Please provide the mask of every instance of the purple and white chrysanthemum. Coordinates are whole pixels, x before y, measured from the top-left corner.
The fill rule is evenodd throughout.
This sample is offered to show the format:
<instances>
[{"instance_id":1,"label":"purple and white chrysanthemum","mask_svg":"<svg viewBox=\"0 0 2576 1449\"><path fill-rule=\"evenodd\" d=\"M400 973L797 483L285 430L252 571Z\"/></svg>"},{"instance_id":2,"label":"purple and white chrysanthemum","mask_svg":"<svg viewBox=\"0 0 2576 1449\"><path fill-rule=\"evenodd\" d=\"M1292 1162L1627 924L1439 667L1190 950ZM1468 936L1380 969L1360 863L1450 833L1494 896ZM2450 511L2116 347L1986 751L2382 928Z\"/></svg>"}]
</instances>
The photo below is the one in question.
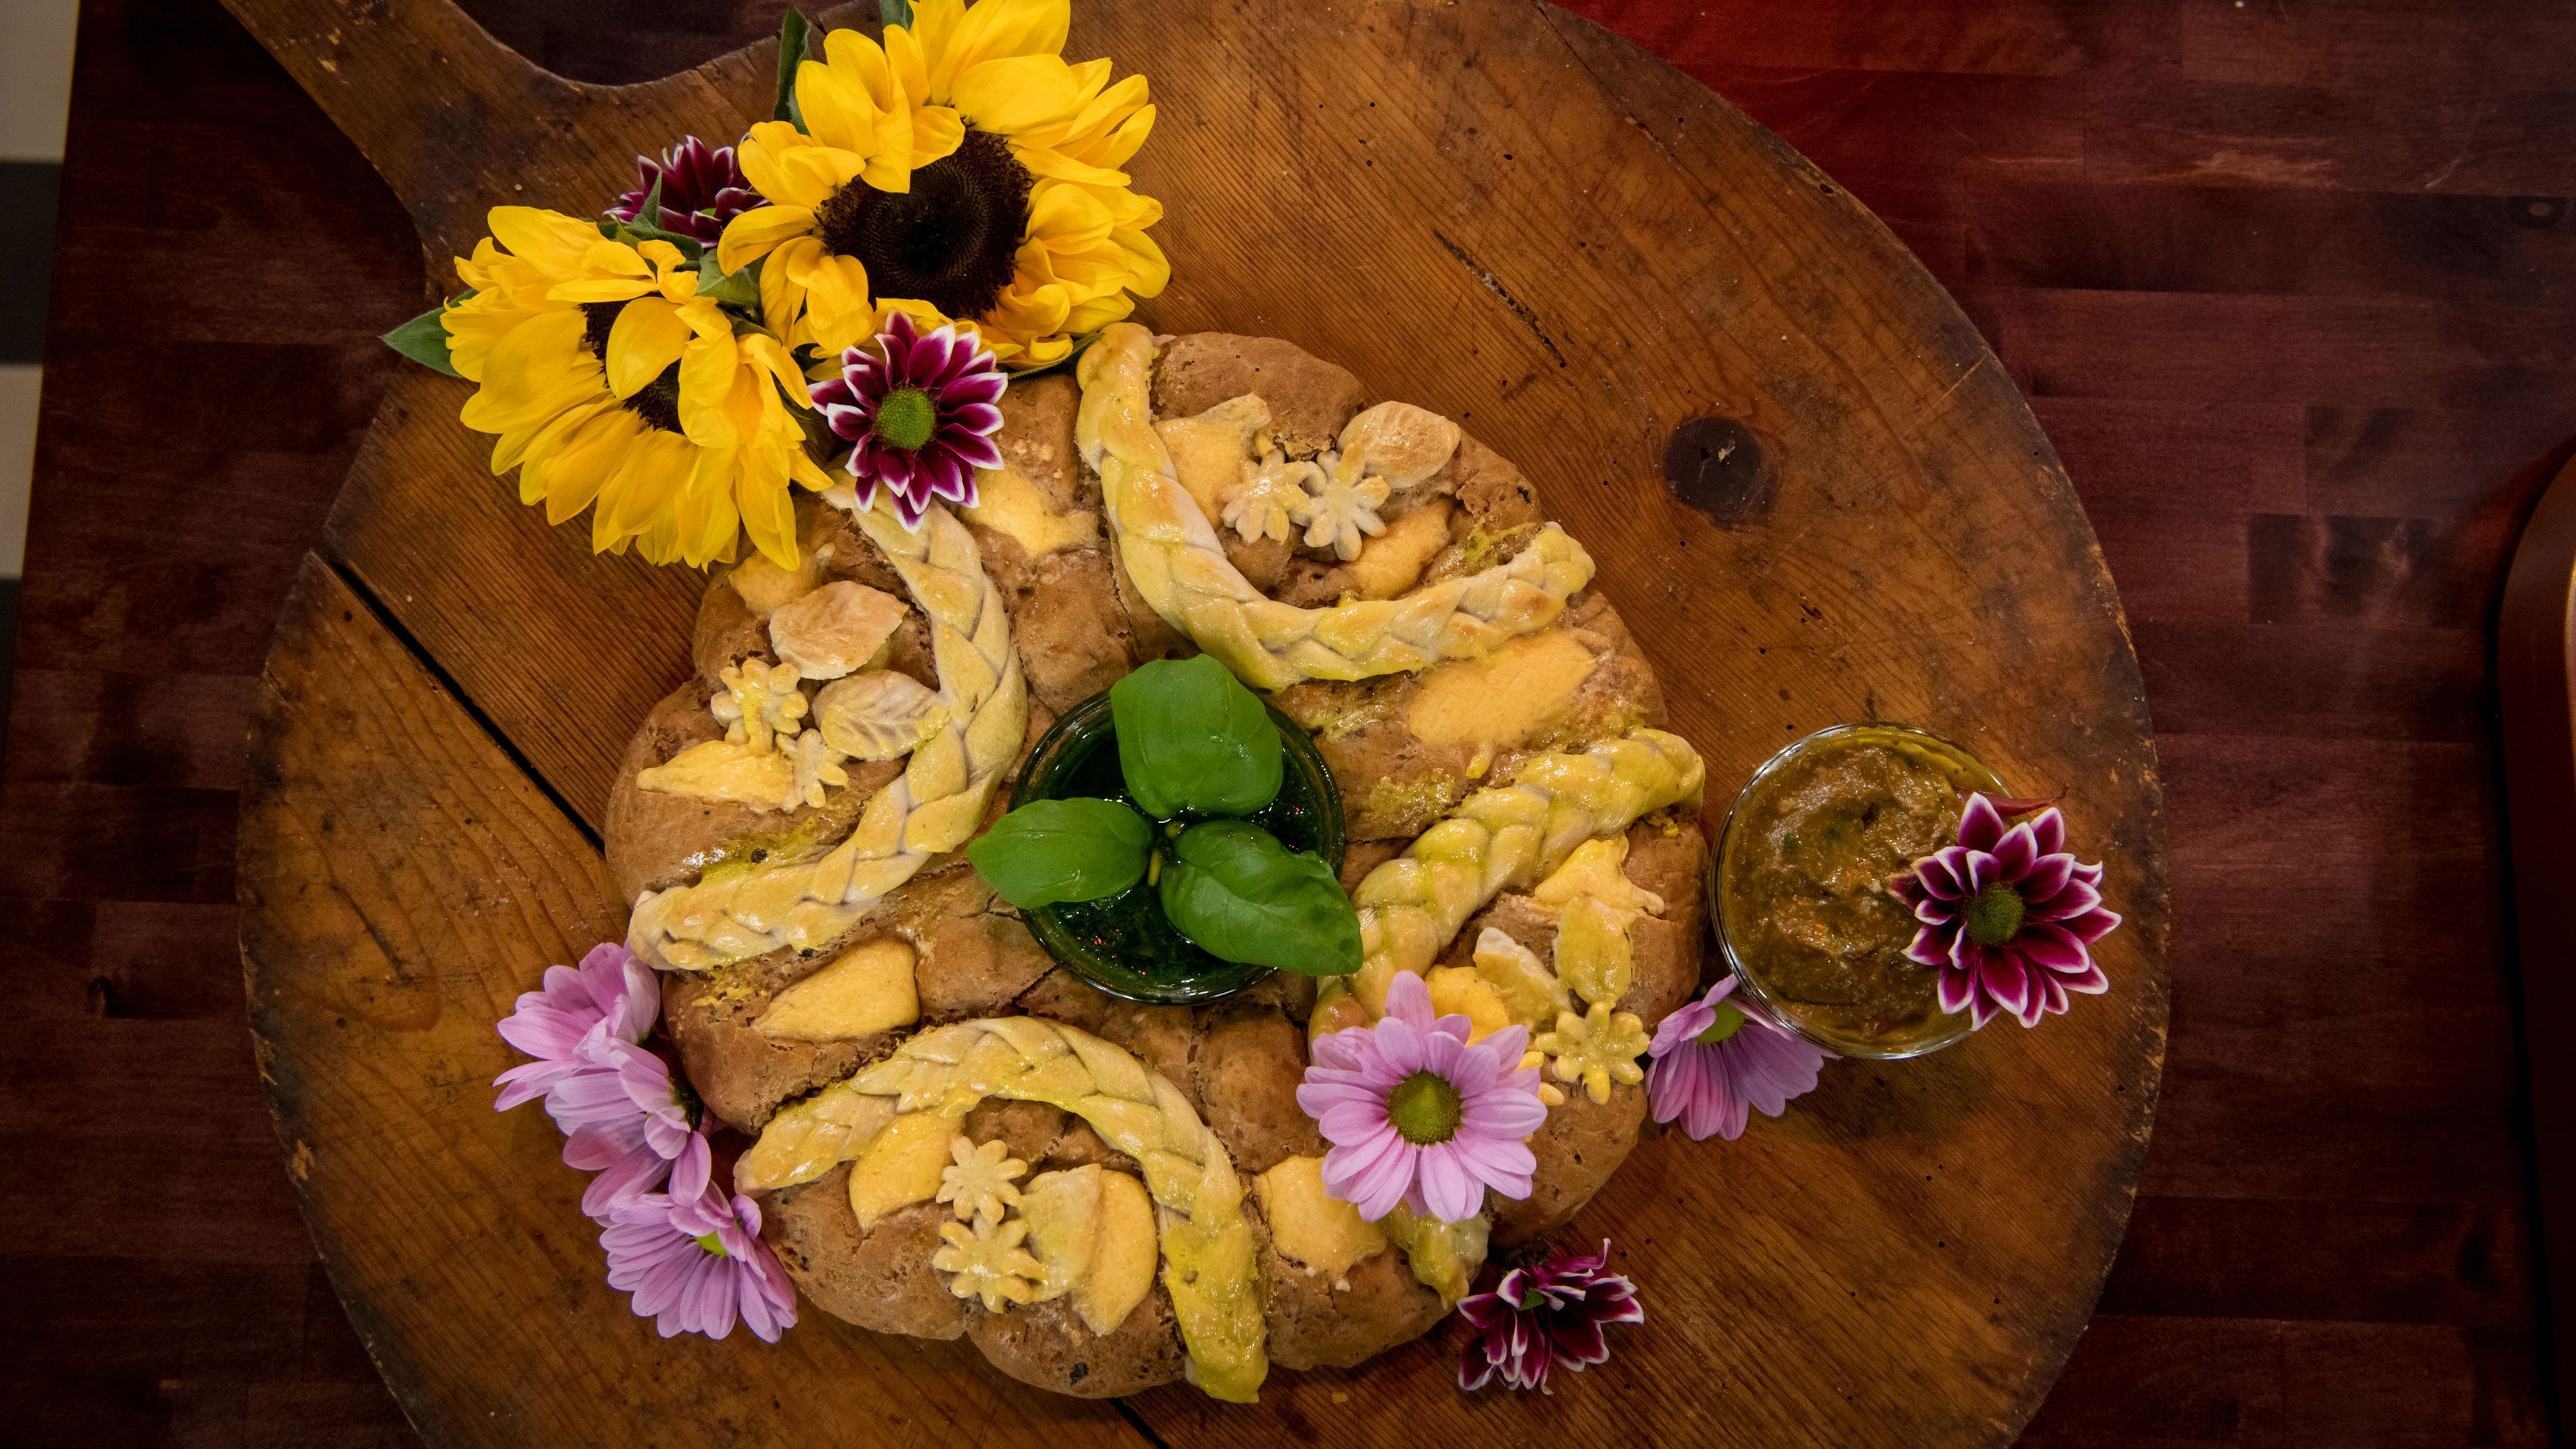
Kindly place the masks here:
<instances>
[{"instance_id":1,"label":"purple and white chrysanthemum","mask_svg":"<svg viewBox=\"0 0 2576 1449\"><path fill-rule=\"evenodd\" d=\"M1505 1272L1494 1291L1463 1298L1456 1311L1479 1332L1463 1351L1459 1379L1462 1390L1479 1390L1499 1372L1507 1387L1551 1392L1547 1382L1552 1365L1560 1361L1575 1372L1607 1361L1609 1351L1604 1325L1643 1322L1645 1316L1633 1285L1625 1276L1605 1271L1610 1245L1605 1238L1598 1253L1558 1256L1538 1266Z\"/></svg>"},{"instance_id":2,"label":"purple and white chrysanthemum","mask_svg":"<svg viewBox=\"0 0 2576 1449\"><path fill-rule=\"evenodd\" d=\"M1327 1193L1353 1204L1365 1220L1378 1221L1400 1203L1447 1222L1475 1217L1489 1187L1509 1199L1528 1197L1536 1160L1525 1139L1546 1121L1536 1069L1519 1067L1527 1049L1527 1029L1512 1025L1471 1043L1469 1018L1457 1014L1435 1017L1423 978L1409 972L1396 975L1384 1017L1371 1027L1352 1027L1319 1037L1296 1098L1330 1144L1321 1172Z\"/></svg>"},{"instance_id":3,"label":"purple and white chrysanthemum","mask_svg":"<svg viewBox=\"0 0 2576 1449\"><path fill-rule=\"evenodd\" d=\"M720 1340L731 1332L737 1315L756 1337L773 1344L795 1321L795 1295L771 1249L760 1238L761 1214L749 1197L726 1195L702 1183L695 1195L646 1194L619 1205L600 1237L608 1258L610 1287L632 1293L631 1307L638 1316L653 1318L662 1337L695 1331Z\"/></svg>"},{"instance_id":4,"label":"purple and white chrysanthemum","mask_svg":"<svg viewBox=\"0 0 2576 1449\"><path fill-rule=\"evenodd\" d=\"M1733 1141L1746 1129L1751 1108L1777 1118L1789 1100L1815 1088L1821 1064L1833 1055L1750 1014L1727 999L1738 986L1738 977L1729 974L1698 999L1674 1011L1661 1022L1649 1048L1650 1064L1646 1084L1650 1109L1656 1122L1682 1121L1683 1130L1695 1141L1715 1135Z\"/></svg>"},{"instance_id":5,"label":"purple and white chrysanthemum","mask_svg":"<svg viewBox=\"0 0 2576 1449\"><path fill-rule=\"evenodd\" d=\"M634 226L656 183L660 182L660 228L690 237L708 247L717 244L726 223L741 213L768 203L752 189L740 169L733 146L713 147L691 134L678 145L665 151L659 161L649 156L636 156L639 189L621 194L618 203L603 214L606 219Z\"/></svg>"},{"instance_id":6,"label":"purple and white chrysanthemum","mask_svg":"<svg viewBox=\"0 0 2576 1449\"><path fill-rule=\"evenodd\" d=\"M494 1084L503 1087L495 1110L507 1110L547 1095L558 1084L586 1067L580 1048L593 1038L639 1042L658 1014L658 984L653 974L620 943L594 946L577 969L554 965L545 972L540 990L519 995L512 1014L498 1022L496 1030L508 1044L537 1060L502 1072Z\"/></svg>"},{"instance_id":7,"label":"purple and white chrysanthemum","mask_svg":"<svg viewBox=\"0 0 2576 1449\"><path fill-rule=\"evenodd\" d=\"M1962 814L1957 843L1922 859L1887 884L1892 895L1912 909L1921 927L1905 954L1914 961L1939 968L1938 997L1944 1012L1970 1011L1975 1029L1999 1014L2011 1015L2027 1028L2068 1008L2071 993L2098 994L2107 990L2108 980L2092 956L2090 946L2120 924L2121 917L2101 906L2102 865L2081 865L2066 849L2062 814L2051 807L2008 829L1996 802L1972 793Z\"/></svg>"},{"instance_id":8,"label":"purple and white chrysanthemum","mask_svg":"<svg viewBox=\"0 0 2576 1449\"><path fill-rule=\"evenodd\" d=\"M949 323L922 334L908 315L895 310L874 342L875 352L855 346L843 352L841 377L813 386L812 401L836 434L854 444L847 463L860 505L871 505L880 486L889 492L906 527L917 529L933 498L971 507L977 500L975 469L1000 467L1003 459L992 437L1003 421L998 405L1007 383L993 353Z\"/></svg>"}]
</instances>

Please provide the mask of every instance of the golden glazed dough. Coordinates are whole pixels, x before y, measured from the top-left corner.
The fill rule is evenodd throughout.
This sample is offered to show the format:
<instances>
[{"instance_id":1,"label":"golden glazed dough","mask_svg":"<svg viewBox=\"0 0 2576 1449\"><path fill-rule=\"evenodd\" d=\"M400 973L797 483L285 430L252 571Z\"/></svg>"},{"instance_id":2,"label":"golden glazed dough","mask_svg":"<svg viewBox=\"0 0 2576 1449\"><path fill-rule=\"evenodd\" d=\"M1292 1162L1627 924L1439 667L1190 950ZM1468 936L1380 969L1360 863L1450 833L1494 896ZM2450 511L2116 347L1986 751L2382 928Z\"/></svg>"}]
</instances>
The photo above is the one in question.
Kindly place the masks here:
<instances>
[{"instance_id":1,"label":"golden glazed dough","mask_svg":"<svg viewBox=\"0 0 2576 1449\"><path fill-rule=\"evenodd\" d=\"M1660 725L1661 693L1574 540L1543 520L1529 480L1447 420L1405 401L1373 402L1349 373L1275 340L1111 329L1082 371L1014 382L981 501L924 536L893 535L813 496L797 502L807 565L793 573L752 561L708 586L686 684L656 708L630 747L607 811L610 879L667 965L664 1020L709 1111L757 1137L735 1179L764 1203L765 1232L810 1305L875 1331L970 1340L1005 1374L1060 1393L1114 1396L1189 1378L1219 1397L1250 1397L1264 1369L1352 1366L1429 1330L1470 1287L1488 1242L1548 1233L1580 1210L1634 1145L1644 1094L1604 1063L1605 1103L1577 1075L1530 1144L1541 1162L1533 1196L1453 1226L1396 1215L1369 1225L1319 1189L1324 1140L1294 1102L1311 1027L1364 1018L1394 969L1425 970L1478 1020L1540 1022L1551 1004L1588 1021L1591 1004L1559 975L1558 935L1571 899L1619 918L1625 977L1578 939L1576 971L1646 1031L1699 988L1703 841L1682 802L1696 787L1696 761ZM1364 979L1322 983L1284 974L1204 1009L1114 1001L1060 970L955 848L1003 809L1009 774L1053 718L1145 661L1197 647L1223 656L1315 735L1349 809L1347 884L1370 903L1372 964ZM921 803L923 753L840 761L846 780L789 810L640 789L637 778L726 733L707 700L740 694L752 720L848 734L858 694L916 694L961 711L926 725L959 749L933 766L977 791L870 893L816 894L816 872ZM1304 528L1223 527L1226 501L1265 466L1304 481L1383 482L1378 531L1307 546ZM905 605L896 627L856 658L883 611L861 589ZM1511 971L1478 966L1477 939L1509 944ZM1472 889L1424 860L1431 857L1476 860ZM1149 466L1168 438L1186 458L1169 474ZM782 665L798 669L793 702L770 686ZM1626 847L1577 852L1604 833Z\"/></svg>"}]
</instances>

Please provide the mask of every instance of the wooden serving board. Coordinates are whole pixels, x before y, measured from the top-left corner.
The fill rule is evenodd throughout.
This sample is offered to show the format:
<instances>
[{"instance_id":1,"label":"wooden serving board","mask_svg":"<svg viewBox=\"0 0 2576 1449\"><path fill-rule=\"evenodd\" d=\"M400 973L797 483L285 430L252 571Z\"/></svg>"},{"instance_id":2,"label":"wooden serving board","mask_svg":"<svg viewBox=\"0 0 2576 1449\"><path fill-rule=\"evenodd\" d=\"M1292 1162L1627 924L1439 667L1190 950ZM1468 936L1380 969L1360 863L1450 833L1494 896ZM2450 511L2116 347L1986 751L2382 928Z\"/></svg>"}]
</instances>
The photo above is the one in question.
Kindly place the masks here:
<instances>
[{"instance_id":1,"label":"wooden serving board","mask_svg":"<svg viewBox=\"0 0 2576 1449\"><path fill-rule=\"evenodd\" d=\"M1834 1064L1817 1091L1735 1143L1646 1140L1569 1236L1612 1238L1649 1311L1607 1364L1540 1397L1456 1390L1457 1323L1351 1373L1275 1374L1254 1409L1172 1387L1116 1405L1050 1397L1000 1377L968 1346L875 1337L811 1311L780 1345L660 1338L611 1291L553 1128L535 1111L495 1115L489 1081L515 1059L490 1028L542 970L617 932L603 893L597 829L617 757L648 706L684 676L698 577L588 554L584 528L550 529L484 466L489 444L455 421L465 385L418 370L395 383L283 618L258 701L240 859L245 986L289 1171L332 1277L405 1410L434 1444L1622 1443L1984 1445L2012 1440L2065 1361L2123 1233L2157 1094L2166 1020L2164 826L2141 678L2091 529L2025 404L1954 304L1876 220L1776 138L1657 60L1538 0L1083 0L1069 52L1147 71L1162 111L1136 178L1165 203L1175 285L1144 314L1161 328L1279 335L1355 369L1371 390L1455 415L1539 482L1660 671L1675 727L1704 751L1718 809L1756 763L1802 732L1850 718L1909 721L1965 742L2028 794L2062 791L2078 843L2109 859L2111 992L2029 1034L2007 1024L1914 1064ZM630 157L690 133L729 139L769 107L775 54L763 44L652 85L602 89L559 80L495 44L447 0L227 0L374 162L417 221L436 286L500 202L592 213L631 178Z\"/></svg>"}]
</instances>

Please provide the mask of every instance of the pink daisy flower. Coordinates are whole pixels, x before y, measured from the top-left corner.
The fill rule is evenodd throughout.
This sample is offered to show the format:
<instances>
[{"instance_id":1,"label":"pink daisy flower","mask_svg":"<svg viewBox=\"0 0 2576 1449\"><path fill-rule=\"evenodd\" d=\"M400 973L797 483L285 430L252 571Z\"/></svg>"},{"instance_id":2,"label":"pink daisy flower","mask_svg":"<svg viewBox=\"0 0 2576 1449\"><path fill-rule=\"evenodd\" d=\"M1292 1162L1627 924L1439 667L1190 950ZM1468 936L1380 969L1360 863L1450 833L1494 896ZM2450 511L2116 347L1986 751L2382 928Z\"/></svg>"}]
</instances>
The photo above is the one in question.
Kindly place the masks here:
<instances>
[{"instance_id":1,"label":"pink daisy flower","mask_svg":"<svg viewBox=\"0 0 2576 1449\"><path fill-rule=\"evenodd\" d=\"M977 499L974 469L1000 467L1002 456L991 438L1003 421L997 405L1007 385L993 353L950 323L920 334L911 318L897 310L875 340L876 353L855 346L843 352L841 377L812 387L812 401L837 435L854 443L847 464L860 505L871 505L880 486L890 492L905 526L916 529L934 497L971 507Z\"/></svg>"},{"instance_id":2,"label":"pink daisy flower","mask_svg":"<svg viewBox=\"0 0 2576 1449\"><path fill-rule=\"evenodd\" d=\"M593 947L577 969L551 965L544 974L541 990L518 995L513 1013L496 1024L498 1033L511 1046L538 1060L505 1071L494 1083L502 1088L495 1110L507 1110L547 1095L556 1085L585 1067L579 1049L594 1036L629 1042L640 1041L658 1013L658 984L652 973L621 944L609 943Z\"/></svg>"},{"instance_id":3,"label":"pink daisy flower","mask_svg":"<svg viewBox=\"0 0 2576 1449\"><path fill-rule=\"evenodd\" d=\"M1456 1311L1479 1332L1463 1353L1459 1376L1462 1390L1479 1390L1499 1371L1507 1387L1547 1391L1550 1368L1559 1360L1574 1372L1606 1362L1609 1354L1604 1325L1643 1322L1645 1315L1629 1279L1605 1271L1610 1245L1605 1238L1598 1253L1556 1256L1538 1267L1515 1269L1503 1275L1495 1290L1463 1299Z\"/></svg>"},{"instance_id":4,"label":"pink daisy flower","mask_svg":"<svg viewBox=\"0 0 2576 1449\"><path fill-rule=\"evenodd\" d=\"M1466 1015L1434 1016L1424 980L1410 972L1399 974L1388 994L1386 1015L1372 1027L1352 1027L1318 1038L1296 1099L1331 1144L1321 1172L1328 1193L1355 1206L1365 1220L1377 1221L1400 1203L1444 1221L1462 1221L1479 1213L1488 1187L1508 1198L1527 1198L1536 1163L1525 1139L1546 1121L1535 1068L1518 1067L1527 1049L1527 1030L1515 1024L1471 1043Z\"/></svg>"},{"instance_id":5,"label":"pink daisy flower","mask_svg":"<svg viewBox=\"0 0 2576 1449\"><path fill-rule=\"evenodd\" d=\"M620 1204L661 1187L668 1176L672 1196L692 1199L706 1186L712 1157L706 1137L695 1128L698 1105L657 1054L632 1043L603 1038L584 1045L585 1068L558 1084L547 1096L547 1109L568 1138L563 1156L568 1166L597 1173L584 1195L583 1210L593 1218L605 1218Z\"/></svg>"},{"instance_id":6,"label":"pink daisy flower","mask_svg":"<svg viewBox=\"0 0 2576 1449\"><path fill-rule=\"evenodd\" d=\"M795 1295L771 1249L760 1239L761 1214L749 1197L731 1197L703 1185L695 1195L646 1194L620 1205L601 1234L611 1288L632 1293L631 1307L638 1316L653 1318L662 1337L695 1331L720 1340L731 1332L737 1315L756 1337L773 1344L795 1320Z\"/></svg>"},{"instance_id":7,"label":"pink daisy flower","mask_svg":"<svg viewBox=\"0 0 2576 1449\"><path fill-rule=\"evenodd\" d=\"M1912 909L1921 926L1905 954L1919 963L1940 968L1938 995L1944 1012L1970 1011L1976 1029L2001 1012L2029 1028L2047 1014L2067 1011L2071 993L2098 994L2107 990L2107 978L2092 957L2089 947L2119 925L2122 917L2101 907L2102 865L2080 865L2066 849L2062 813L2051 807L2008 829L1996 802L1972 793L1962 814L1957 843L1924 858L1887 883L1890 893Z\"/></svg>"},{"instance_id":8,"label":"pink daisy flower","mask_svg":"<svg viewBox=\"0 0 2576 1449\"><path fill-rule=\"evenodd\" d=\"M1681 1117L1684 1132L1697 1141L1715 1135L1731 1141L1741 1136L1756 1106L1767 1116L1779 1117L1788 1101L1815 1088L1821 1064L1833 1055L1750 1015L1727 999L1739 982L1731 973L1698 999L1674 1011L1661 1022L1649 1047L1648 1100L1654 1121L1667 1123Z\"/></svg>"}]
</instances>

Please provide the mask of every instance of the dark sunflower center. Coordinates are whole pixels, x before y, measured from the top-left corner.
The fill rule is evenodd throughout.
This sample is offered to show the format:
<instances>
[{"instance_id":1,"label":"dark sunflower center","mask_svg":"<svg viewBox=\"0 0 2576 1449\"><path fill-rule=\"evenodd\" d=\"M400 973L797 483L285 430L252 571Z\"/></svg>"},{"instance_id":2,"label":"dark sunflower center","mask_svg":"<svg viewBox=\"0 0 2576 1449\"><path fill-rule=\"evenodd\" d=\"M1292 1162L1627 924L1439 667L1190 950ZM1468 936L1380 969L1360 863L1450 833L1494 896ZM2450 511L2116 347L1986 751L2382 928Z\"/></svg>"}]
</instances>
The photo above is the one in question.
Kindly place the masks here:
<instances>
[{"instance_id":1,"label":"dark sunflower center","mask_svg":"<svg viewBox=\"0 0 2576 1449\"><path fill-rule=\"evenodd\" d=\"M919 450L930 440L937 427L937 410L927 393L918 387L904 387L891 390L879 404L873 422L873 432L890 447L909 452Z\"/></svg>"},{"instance_id":2,"label":"dark sunflower center","mask_svg":"<svg viewBox=\"0 0 2576 1449\"><path fill-rule=\"evenodd\" d=\"M2012 940L2020 931L2025 915L2025 904L2017 892L2008 885L1999 883L1987 887L1969 902L1964 914L1964 928L1971 939L1984 946L1999 946Z\"/></svg>"},{"instance_id":3,"label":"dark sunflower center","mask_svg":"<svg viewBox=\"0 0 2576 1449\"><path fill-rule=\"evenodd\" d=\"M679 368L676 362L632 395L622 400L625 407L652 426L675 434L682 431L678 412ZM585 320L585 340L597 359L605 366L610 335L617 316L626 302L580 304Z\"/></svg>"},{"instance_id":4,"label":"dark sunflower center","mask_svg":"<svg viewBox=\"0 0 2576 1449\"><path fill-rule=\"evenodd\" d=\"M1450 1140L1458 1129L1462 1115L1462 1098L1455 1086L1439 1074L1424 1068L1406 1077L1388 1094L1389 1121L1406 1141L1417 1146L1430 1146Z\"/></svg>"},{"instance_id":5,"label":"dark sunflower center","mask_svg":"<svg viewBox=\"0 0 2576 1449\"><path fill-rule=\"evenodd\" d=\"M1012 279L1015 253L1026 229L1032 177L999 137L969 128L956 152L912 173L907 194L885 193L855 178L822 205L818 218L824 243L832 251L857 258L865 266L874 296L926 300L950 317L973 318L990 311Z\"/></svg>"}]
</instances>

